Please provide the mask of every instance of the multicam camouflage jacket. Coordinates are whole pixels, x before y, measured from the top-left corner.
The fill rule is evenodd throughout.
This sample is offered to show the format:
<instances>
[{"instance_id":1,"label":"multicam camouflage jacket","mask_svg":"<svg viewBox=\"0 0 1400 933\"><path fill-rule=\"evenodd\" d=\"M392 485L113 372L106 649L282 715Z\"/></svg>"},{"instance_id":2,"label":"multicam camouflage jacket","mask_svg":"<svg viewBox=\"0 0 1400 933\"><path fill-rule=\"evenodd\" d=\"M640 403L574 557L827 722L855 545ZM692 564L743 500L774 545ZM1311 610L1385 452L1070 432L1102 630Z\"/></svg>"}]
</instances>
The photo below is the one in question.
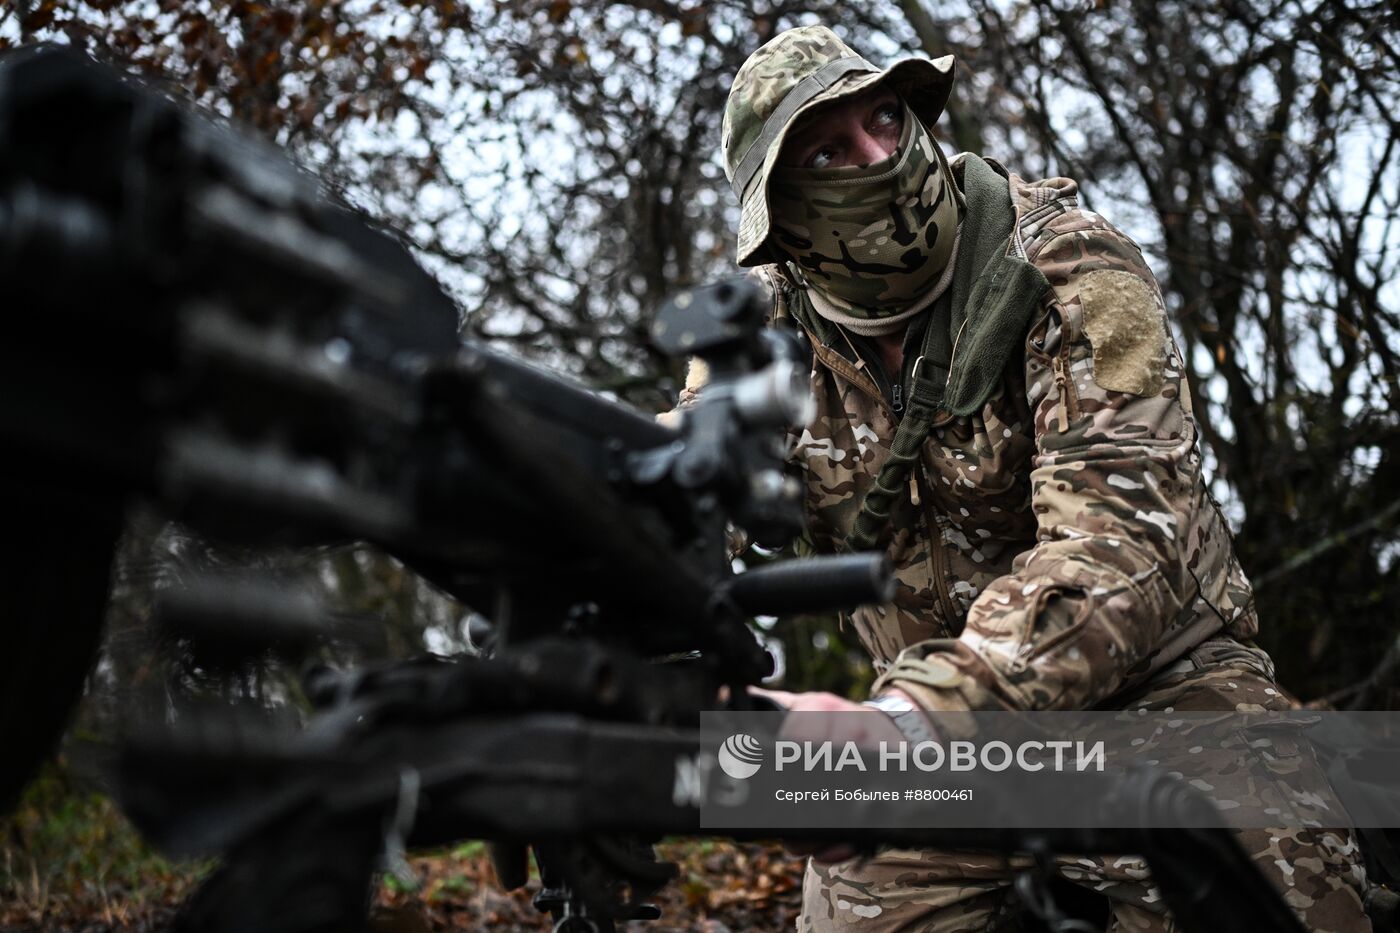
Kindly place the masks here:
<instances>
[{"instance_id":1,"label":"multicam camouflage jacket","mask_svg":"<svg viewBox=\"0 0 1400 933\"><path fill-rule=\"evenodd\" d=\"M1008 173L1015 222L1009 246L1044 273L1051 283L1024 343L981 410L962 418L940 411L923 446L921 463L879 540L895 565L899 589L892 604L860 607L849 619L882 675L876 686L897 685L930 710L1105 707L1210 637L1247 639L1258 630L1250 588L1234 555L1228 529L1207 491L1182 359L1170 332L1158 287L1136 244L1101 217L1078 206L1075 183L1063 177L1031 182ZM884 377L877 356L854 340L813 341L812 387L818 416L796 441L793 460L805 481L809 543L818 552L840 551L896 432L897 385ZM775 323L792 323L799 294L779 266L769 264L752 273L773 290ZM680 402L692 398L704 376L693 374ZM961 185L962 159L951 163Z\"/></svg>"}]
</instances>

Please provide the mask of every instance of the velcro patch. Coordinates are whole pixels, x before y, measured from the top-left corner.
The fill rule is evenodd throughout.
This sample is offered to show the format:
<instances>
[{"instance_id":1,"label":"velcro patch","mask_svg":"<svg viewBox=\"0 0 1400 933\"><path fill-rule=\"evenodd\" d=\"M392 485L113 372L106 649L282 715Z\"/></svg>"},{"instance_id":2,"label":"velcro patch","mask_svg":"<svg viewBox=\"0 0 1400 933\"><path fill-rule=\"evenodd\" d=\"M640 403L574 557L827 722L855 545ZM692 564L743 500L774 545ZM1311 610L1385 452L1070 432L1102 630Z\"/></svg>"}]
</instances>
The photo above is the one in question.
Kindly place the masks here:
<instances>
[{"instance_id":1,"label":"velcro patch","mask_svg":"<svg viewBox=\"0 0 1400 933\"><path fill-rule=\"evenodd\" d=\"M1093 376L1096 383L1107 390L1143 396L1156 395L1162 389L1166 359L1165 313L1151 286L1137 275L1127 271L1101 270L1084 275L1080 288L1084 327L1093 349Z\"/></svg>"},{"instance_id":2,"label":"velcro patch","mask_svg":"<svg viewBox=\"0 0 1400 933\"><path fill-rule=\"evenodd\" d=\"M964 679L962 673L942 660L921 658L901 653L893 666L881 680L904 680L937 688L950 688L958 686Z\"/></svg>"}]
</instances>

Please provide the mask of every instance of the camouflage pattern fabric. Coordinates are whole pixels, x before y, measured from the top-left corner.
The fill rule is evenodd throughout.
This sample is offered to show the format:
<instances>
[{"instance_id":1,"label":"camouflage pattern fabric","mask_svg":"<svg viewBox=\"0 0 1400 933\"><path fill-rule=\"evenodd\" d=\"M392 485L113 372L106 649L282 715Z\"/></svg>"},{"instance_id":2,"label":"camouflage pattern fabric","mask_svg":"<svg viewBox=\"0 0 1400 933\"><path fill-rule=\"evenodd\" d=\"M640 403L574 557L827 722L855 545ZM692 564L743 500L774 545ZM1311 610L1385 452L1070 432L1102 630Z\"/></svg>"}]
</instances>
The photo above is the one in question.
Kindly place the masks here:
<instances>
[{"instance_id":1,"label":"camouflage pattern fabric","mask_svg":"<svg viewBox=\"0 0 1400 933\"><path fill-rule=\"evenodd\" d=\"M1014 361L978 411L936 415L909 485L877 542L894 564L898 588L891 604L858 608L847 619L881 673L875 691L898 686L926 709L1116 709L1138 704L1221 710L1286 703L1265 654L1245 644L1259 629L1251 591L1233 551L1228 529L1207 489L1181 353L1170 333L1160 291L1137 245L1098 214L1079 208L1076 183L1066 178L1028 180L1007 172L1015 221L1007 249L1039 269L1051 285ZM1018 862L993 854L928 851L886 853L864 864L810 869L801 929L992 929L1015 912L1007 886ZM818 415L793 441L793 461L804 482L810 550L840 552L894 438L898 416L875 376L882 364L835 327L829 342L813 333L810 384ZM767 178L783 138L765 124L779 114L788 126L803 110L781 114L784 99L805 79L852 51L820 26L784 33L755 53L739 72L726 107L723 150L731 180L754 141L764 144L765 161L752 186L741 185L740 265L776 261L770 246ZM1312 929L1368 930L1357 893L1364 880L1350 835L1327 831L1246 833L1242 840ZM1171 929L1141 858L1078 856L1062 858L1059 872L1112 898L1112 930ZM931 71L901 62L883 75L930 128L946 101L952 61L938 60ZM774 292L773 322L792 327L802 269L766 264L752 273ZM882 77L853 70L802 106L853 93ZM698 369L682 394L682 406L700 389ZM954 159L950 174L961 187L961 161Z\"/></svg>"},{"instance_id":2,"label":"camouflage pattern fabric","mask_svg":"<svg viewBox=\"0 0 1400 933\"><path fill-rule=\"evenodd\" d=\"M880 541L895 567L898 588L891 604L861 607L847 618L879 671L929 709L1085 709L1135 687L1217 632L1247 640L1259 627L1248 582L1235 558L1227 526L1207 492L1180 352L1170 337L1158 288L1136 245L1097 214L1079 209L1074 182L1063 178L1032 181L1010 176L1017 223L1013 243L1053 284L1017 364L1007 367L1002 385L977 413L936 417L908 495L898 501ZM849 342L814 343L810 384L818 415L794 440L794 464L804 480L809 548L824 553L839 551L895 435L896 415L870 373L875 360L862 359ZM1096 315L1109 332L1159 364L1148 380L1152 395L1105 389L1096 379L1096 347L1084 324L1086 283L1091 290L1110 273ZM753 274L775 291L774 319L786 319L793 288L779 269L767 266ZM1100 337L1099 367L1116 345ZM1140 288L1122 289L1120 275L1130 275ZM682 405L699 387L690 384L682 394Z\"/></svg>"},{"instance_id":3,"label":"camouflage pattern fabric","mask_svg":"<svg viewBox=\"0 0 1400 933\"><path fill-rule=\"evenodd\" d=\"M793 261L806 286L817 290L842 313L853 318L885 318L931 302L930 289L949 264L959 213L951 178L945 171L942 154L913 110L906 105L899 148L889 159L865 168L852 166L824 169L782 168L769 186L775 241Z\"/></svg>"},{"instance_id":4,"label":"camouflage pattern fabric","mask_svg":"<svg viewBox=\"0 0 1400 933\"><path fill-rule=\"evenodd\" d=\"M869 860L825 865L809 863L805 880L803 912L797 928L802 933L906 931L984 931L1020 929L1024 909L1010 885L1016 873L1033 865L1028 856L965 850L885 850ZM1308 929L1320 933L1350 933L1372 929L1361 900L1367 883L1353 834L1344 830L1240 830L1238 840ZM1272 666L1264 652L1222 636L1203 643L1132 695L1118 700L1125 709L1192 711L1250 711L1290 709L1294 702L1274 684ZM1141 857L1057 854L1054 868L1060 876L1108 898L1109 931L1147 931L1166 933L1177 929Z\"/></svg>"},{"instance_id":5,"label":"camouflage pattern fabric","mask_svg":"<svg viewBox=\"0 0 1400 933\"><path fill-rule=\"evenodd\" d=\"M775 261L779 255L769 248L770 222L767 184L788 130L811 108L862 92L880 82L888 85L908 103L925 127L931 127L943 111L953 80L953 56L930 60L918 57L905 59L882 71L862 58L825 26L808 26L785 31L754 52L739 70L727 100L722 123L722 145L727 177L736 188L741 210L736 261L742 266ZM819 75L829 64L844 60L851 69L828 83ZM807 98L799 90L809 78L821 88ZM756 169L750 177L744 174L749 167Z\"/></svg>"},{"instance_id":6,"label":"camouflage pattern fabric","mask_svg":"<svg viewBox=\"0 0 1400 933\"><path fill-rule=\"evenodd\" d=\"M1233 552L1228 529L1206 488L1180 352L1169 334L1158 288L1136 245L1099 215L1078 208L1075 182L1062 178L1033 181L1010 175L1017 220L1013 247L1044 271L1052 286L1017 364L1007 368L1002 387L972 416L936 418L908 496L898 502L881 542L896 568L897 592L891 604L859 608L847 619L883 675L875 690L896 684L926 709L1113 709L1139 703L1206 709L1285 703L1266 654L1242 644L1258 631L1251 590ZM886 853L860 867L811 868L802 929L929 929L990 929L1015 911L1007 885L1017 864L997 855L932 852ZM894 437L896 416L853 344L814 341L810 383L819 414L793 441L794 463L805 481L809 549L837 552ZM1363 881L1355 843L1346 832L1249 832L1241 839L1315 930L1369 930L1356 893ZM1103 890L1116 904L1112 930L1171 930L1141 860L1085 856L1060 863L1065 876ZM784 271L770 266L751 273L774 291L774 323L786 320L794 288ZM682 392L682 405L700 389L698 377Z\"/></svg>"}]
</instances>

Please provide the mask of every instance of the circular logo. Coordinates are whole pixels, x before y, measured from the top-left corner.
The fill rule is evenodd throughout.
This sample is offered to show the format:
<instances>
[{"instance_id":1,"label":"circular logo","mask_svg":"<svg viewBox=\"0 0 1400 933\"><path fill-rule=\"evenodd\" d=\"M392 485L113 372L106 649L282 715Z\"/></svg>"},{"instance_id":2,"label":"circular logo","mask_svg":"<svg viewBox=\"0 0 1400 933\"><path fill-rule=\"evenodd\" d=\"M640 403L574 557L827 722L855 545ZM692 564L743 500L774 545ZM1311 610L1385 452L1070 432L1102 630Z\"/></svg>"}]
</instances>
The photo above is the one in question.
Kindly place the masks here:
<instances>
[{"instance_id":1,"label":"circular logo","mask_svg":"<svg viewBox=\"0 0 1400 933\"><path fill-rule=\"evenodd\" d=\"M759 741L747 734L733 734L722 743L717 756L719 764L724 773L734 779L746 779L758 772L763 760L763 750Z\"/></svg>"}]
</instances>

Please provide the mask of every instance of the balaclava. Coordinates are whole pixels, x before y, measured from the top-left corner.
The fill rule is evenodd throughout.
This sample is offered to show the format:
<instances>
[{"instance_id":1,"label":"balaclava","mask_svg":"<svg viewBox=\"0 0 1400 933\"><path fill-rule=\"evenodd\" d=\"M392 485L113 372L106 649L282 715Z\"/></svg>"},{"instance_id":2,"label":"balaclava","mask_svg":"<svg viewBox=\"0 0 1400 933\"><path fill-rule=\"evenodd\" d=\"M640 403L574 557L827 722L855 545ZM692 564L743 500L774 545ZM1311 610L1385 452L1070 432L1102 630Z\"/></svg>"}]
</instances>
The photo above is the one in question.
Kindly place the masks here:
<instances>
[{"instance_id":1,"label":"balaclava","mask_svg":"<svg viewBox=\"0 0 1400 933\"><path fill-rule=\"evenodd\" d=\"M768 186L773 243L791 259L819 314L862 335L894 333L912 316L930 305L945 288L956 245L959 211L955 188L941 151L913 110L905 103L902 133L896 150L886 159L872 165L831 168L777 167Z\"/></svg>"}]
</instances>

